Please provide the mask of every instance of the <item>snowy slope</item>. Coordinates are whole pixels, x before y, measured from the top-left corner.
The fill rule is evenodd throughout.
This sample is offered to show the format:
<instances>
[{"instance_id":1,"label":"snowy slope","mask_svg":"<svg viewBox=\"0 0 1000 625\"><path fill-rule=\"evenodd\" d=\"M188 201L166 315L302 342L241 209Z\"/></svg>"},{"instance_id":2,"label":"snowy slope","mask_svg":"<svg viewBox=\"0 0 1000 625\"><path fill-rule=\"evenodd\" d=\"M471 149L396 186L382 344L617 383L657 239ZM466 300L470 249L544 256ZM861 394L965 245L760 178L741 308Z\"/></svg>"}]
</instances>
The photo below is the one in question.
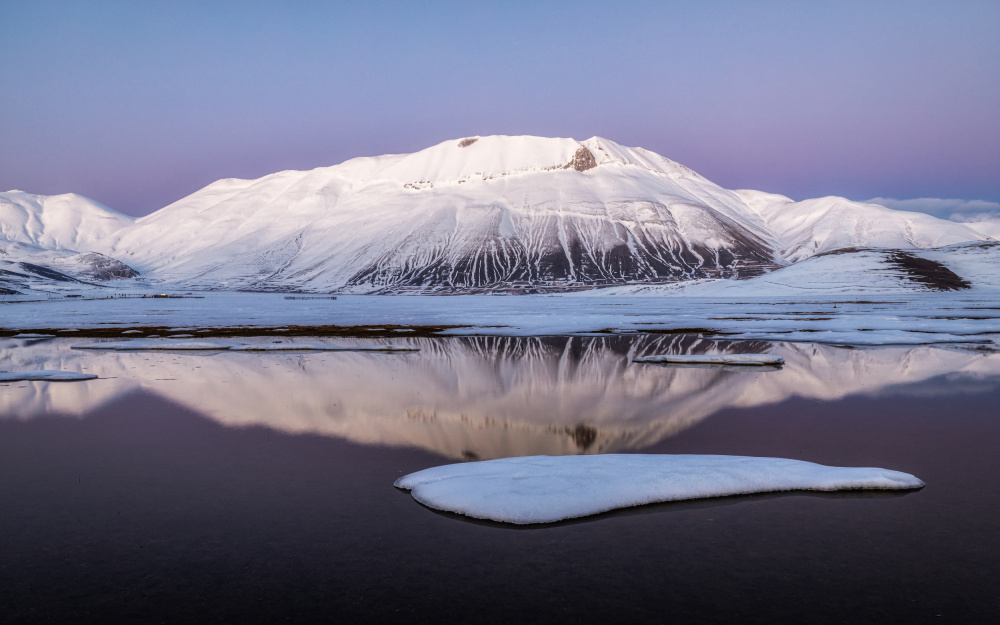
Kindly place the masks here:
<instances>
[{"instance_id":1,"label":"snowy slope","mask_svg":"<svg viewBox=\"0 0 1000 625\"><path fill-rule=\"evenodd\" d=\"M968 227L985 236L993 239L1000 240L1000 221L985 221L981 222L965 223Z\"/></svg>"},{"instance_id":2,"label":"snowy slope","mask_svg":"<svg viewBox=\"0 0 1000 625\"><path fill-rule=\"evenodd\" d=\"M0 240L0 294L21 294L31 291L47 291L51 292L89 290L119 281L139 277L138 272L116 260L96 252L79 253L63 249L46 249L32 244Z\"/></svg>"},{"instance_id":3,"label":"snowy slope","mask_svg":"<svg viewBox=\"0 0 1000 625\"><path fill-rule=\"evenodd\" d=\"M135 220L88 198L74 194L66 194L49 196L37 195L16 191L0 192L0 241L24 243L55 250L92 251L100 240L132 224Z\"/></svg>"}]
</instances>

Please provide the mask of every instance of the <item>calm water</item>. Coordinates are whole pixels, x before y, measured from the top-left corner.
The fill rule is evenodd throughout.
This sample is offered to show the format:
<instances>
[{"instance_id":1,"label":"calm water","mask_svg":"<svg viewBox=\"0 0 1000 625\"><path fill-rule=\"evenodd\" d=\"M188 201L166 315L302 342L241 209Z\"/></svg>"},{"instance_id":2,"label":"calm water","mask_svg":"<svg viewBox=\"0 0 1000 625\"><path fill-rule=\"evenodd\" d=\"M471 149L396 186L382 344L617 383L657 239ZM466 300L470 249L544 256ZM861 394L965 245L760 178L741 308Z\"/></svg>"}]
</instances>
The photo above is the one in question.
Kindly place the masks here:
<instances>
[{"instance_id":1,"label":"calm water","mask_svg":"<svg viewBox=\"0 0 1000 625\"><path fill-rule=\"evenodd\" d=\"M924 347L859 350L798 344L716 343L683 337L411 340L423 350L413 354L285 354L99 353L74 351L66 341L2 341L0 369L57 368L98 372L102 380L73 384L17 383L0 387L0 622L354 622L604 622L627 619L648 622L988 622L1000 606L1000 353ZM538 529L516 529L435 513L391 486L401 474L448 462L515 455L630 452L780 456L837 465L878 466L914 473L929 485L908 495L760 496L640 508ZM635 354L766 351L783 355L789 364L777 372L629 365Z\"/></svg>"}]
</instances>

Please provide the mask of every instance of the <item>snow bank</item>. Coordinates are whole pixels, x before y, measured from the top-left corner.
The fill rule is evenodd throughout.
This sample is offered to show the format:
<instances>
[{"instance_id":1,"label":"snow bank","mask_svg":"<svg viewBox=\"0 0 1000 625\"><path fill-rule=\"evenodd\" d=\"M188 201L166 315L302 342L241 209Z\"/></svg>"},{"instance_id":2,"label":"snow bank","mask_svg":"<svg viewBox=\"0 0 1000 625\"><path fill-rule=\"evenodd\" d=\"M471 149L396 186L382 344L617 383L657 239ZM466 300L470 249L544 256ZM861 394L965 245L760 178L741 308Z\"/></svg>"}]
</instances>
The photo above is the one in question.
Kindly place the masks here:
<instances>
[{"instance_id":1,"label":"snow bank","mask_svg":"<svg viewBox=\"0 0 1000 625\"><path fill-rule=\"evenodd\" d=\"M398 479L394 486L410 491L417 501L429 507L481 519L518 524L546 523L592 515L615 509L653 503L746 494L787 491L904 490L923 488L924 482L909 474L878 468L832 467L789 459L709 455L629 455L561 456L535 456L446 465L417 472Z\"/></svg>"},{"instance_id":2,"label":"snow bank","mask_svg":"<svg viewBox=\"0 0 1000 625\"><path fill-rule=\"evenodd\" d=\"M635 358L633 362L639 363L662 364L692 364L761 366L768 365L783 365L784 361L783 357L767 354L721 354L707 355L654 355Z\"/></svg>"},{"instance_id":3,"label":"snow bank","mask_svg":"<svg viewBox=\"0 0 1000 625\"><path fill-rule=\"evenodd\" d=\"M31 371L11 372L0 372L0 382L27 381L75 381L97 379L97 375L66 371L42 370L35 370Z\"/></svg>"}]
</instances>

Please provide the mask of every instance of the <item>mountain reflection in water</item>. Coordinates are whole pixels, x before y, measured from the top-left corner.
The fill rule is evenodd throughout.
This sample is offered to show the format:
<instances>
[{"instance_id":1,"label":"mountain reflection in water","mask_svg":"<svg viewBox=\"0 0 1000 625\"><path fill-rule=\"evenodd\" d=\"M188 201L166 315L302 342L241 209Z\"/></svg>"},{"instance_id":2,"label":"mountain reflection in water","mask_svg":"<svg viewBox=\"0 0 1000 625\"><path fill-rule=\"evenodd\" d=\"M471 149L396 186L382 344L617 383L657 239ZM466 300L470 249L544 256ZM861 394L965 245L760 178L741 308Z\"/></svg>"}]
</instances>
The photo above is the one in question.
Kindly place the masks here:
<instances>
[{"instance_id":1,"label":"mountain reflection in water","mask_svg":"<svg viewBox=\"0 0 1000 625\"><path fill-rule=\"evenodd\" d=\"M78 340L0 340L0 370L61 369L99 374L101 380L68 384L25 382L0 385L0 418L28 419L46 415L83 415L136 389L154 393L231 427L263 426L287 433L343 437L357 443L420 447L455 459L484 459L537 454L557 455L616 452L643 448L679 432L723 409L777 403L794 396L828 400L859 393L968 391L978 384L989 388L1000 382L1000 353L928 346L857 349L808 344L711 341L688 335L596 337L463 337L407 340L422 351L407 354L339 353L235 353L95 352L69 349ZM632 359L639 355L725 353L777 353L787 362L780 370L678 367L633 364Z\"/></svg>"}]
</instances>

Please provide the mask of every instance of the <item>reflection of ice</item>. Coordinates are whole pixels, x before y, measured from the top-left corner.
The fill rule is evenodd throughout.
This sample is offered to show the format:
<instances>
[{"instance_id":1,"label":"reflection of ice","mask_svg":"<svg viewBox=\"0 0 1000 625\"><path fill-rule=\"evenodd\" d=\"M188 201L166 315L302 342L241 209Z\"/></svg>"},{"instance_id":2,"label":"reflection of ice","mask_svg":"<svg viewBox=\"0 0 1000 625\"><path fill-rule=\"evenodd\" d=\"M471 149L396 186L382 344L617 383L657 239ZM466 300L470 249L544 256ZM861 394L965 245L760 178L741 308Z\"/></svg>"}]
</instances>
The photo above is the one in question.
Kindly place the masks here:
<instances>
[{"instance_id":1,"label":"reflection of ice","mask_svg":"<svg viewBox=\"0 0 1000 625\"><path fill-rule=\"evenodd\" d=\"M0 382L35 381L81 381L95 379L95 375L69 371L41 370L24 371L8 372L0 371Z\"/></svg>"},{"instance_id":2,"label":"reflection of ice","mask_svg":"<svg viewBox=\"0 0 1000 625\"><path fill-rule=\"evenodd\" d=\"M650 364L673 365L722 365L745 366L776 366L784 364L784 358L771 354L714 354L702 355L680 354L671 354L669 355L655 355L638 357L632 362Z\"/></svg>"},{"instance_id":3,"label":"reflection of ice","mask_svg":"<svg viewBox=\"0 0 1000 625\"><path fill-rule=\"evenodd\" d=\"M677 455L607 454L597 456L508 458L476 463L459 463L435 467L407 475L396 480L395 487L410 490L415 499L428 507L480 519L517 524L549 523L597 514L615 509L671 501L786 491L909 490L923 488L924 482L909 474L879 468L833 467L791 459L710 455Z\"/></svg>"},{"instance_id":4,"label":"reflection of ice","mask_svg":"<svg viewBox=\"0 0 1000 625\"><path fill-rule=\"evenodd\" d=\"M101 341L73 345L71 349L106 351L222 351L271 352L306 351L321 351L338 352L349 351L372 352L406 352L419 351L419 348L406 345L377 344L369 345L355 345L349 346L324 343L289 342L256 343L244 344L231 341L201 340L192 341L184 340L169 340L192 335L176 335L159 340Z\"/></svg>"},{"instance_id":5,"label":"reflection of ice","mask_svg":"<svg viewBox=\"0 0 1000 625\"><path fill-rule=\"evenodd\" d=\"M1000 353L930 347L853 349L805 344L728 343L678 336L610 336L542 338L476 337L410 340L421 352L385 355L350 352L288 353L251 353L89 352L69 349L76 340L56 339L34 344L0 340L0 370L50 369L80 371L99 375L102 379L70 386L31 382L0 386L0 414L19 419L54 413L81 415L127 392L142 389L179 402L227 426L263 426L290 433L308 433L343 437L362 443L418 446L455 458L495 458L519 455L595 453L641 448L675 434L723 408L771 404L794 396L833 399L856 393L906 392L906 385L947 376L977 379L979 384L1000 381ZM768 352L785 358L783 370L766 372L689 368L667 368L630 364L634 357L657 354L738 353Z\"/></svg>"}]
</instances>

